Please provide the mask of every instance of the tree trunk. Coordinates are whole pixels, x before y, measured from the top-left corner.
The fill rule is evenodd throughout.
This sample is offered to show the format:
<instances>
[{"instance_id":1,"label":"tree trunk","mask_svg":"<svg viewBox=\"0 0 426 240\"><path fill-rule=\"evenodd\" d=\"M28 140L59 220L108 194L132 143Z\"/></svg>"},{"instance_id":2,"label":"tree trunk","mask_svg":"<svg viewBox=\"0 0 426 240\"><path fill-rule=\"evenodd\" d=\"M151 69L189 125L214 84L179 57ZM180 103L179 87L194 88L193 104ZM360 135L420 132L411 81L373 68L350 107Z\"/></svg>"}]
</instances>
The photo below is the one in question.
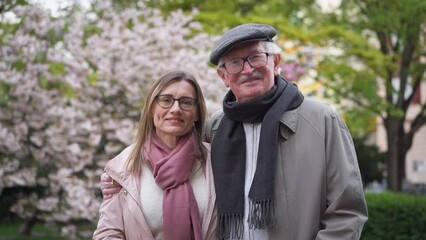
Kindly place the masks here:
<instances>
[{"instance_id":1,"label":"tree trunk","mask_svg":"<svg viewBox=\"0 0 426 240\"><path fill-rule=\"evenodd\" d=\"M388 174L387 178L388 180L388 189L394 191L402 191L402 184L405 174L405 155L403 139L404 139L402 135L404 134L403 129L401 133L402 120L396 118L392 118L387 119L386 130L387 130L388 152L388 164L387 162Z\"/></svg>"},{"instance_id":2,"label":"tree trunk","mask_svg":"<svg viewBox=\"0 0 426 240\"><path fill-rule=\"evenodd\" d=\"M396 141L392 141L388 144L389 150L388 149L389 155L389 157L387 166L388 168L388 188L393 191L401 191L402 187L402 178L400 169L399 159L398 148Z\"/></svg>"},{"instance_id":3,"label":"tree trunk","mask_svg":"<svg viewBox=\"0 0 426 240\"><path fill-rule=\"evenodd\" d=\"M398 172L399 182L399 190L401 191L405 190L403 188L403 183L406 179L405 171L406 169L406 155L407 155L404 149L405 149L405 146L398 146L399 150L398 165L399 165L398 169L399 173Z\"/></svg>"},{"instance_id":4,"label":"tree trunk","mask_svg":"<svg viewBox=\"0 0 426 240\"><path fill-rule=\"evenodd\" d=\"M32 232L32 230L37 221L36 216L34 215L29 219L25 220L21 227L20 228L19 232L21 235L30 236Z\"/></svg>"}]
</instances>

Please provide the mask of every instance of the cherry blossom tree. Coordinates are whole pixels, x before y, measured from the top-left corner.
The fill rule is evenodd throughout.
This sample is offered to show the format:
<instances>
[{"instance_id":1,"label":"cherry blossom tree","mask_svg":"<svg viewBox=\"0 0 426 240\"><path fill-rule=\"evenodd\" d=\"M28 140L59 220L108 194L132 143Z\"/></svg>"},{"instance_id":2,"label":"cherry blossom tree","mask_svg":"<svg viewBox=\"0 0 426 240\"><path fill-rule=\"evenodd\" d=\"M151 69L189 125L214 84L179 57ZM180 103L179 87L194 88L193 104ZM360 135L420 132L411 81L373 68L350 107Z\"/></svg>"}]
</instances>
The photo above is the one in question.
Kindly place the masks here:
<instances>
[{"instance_id":1,"label":"cherry blossom tree","mask_svg":"<svg viewBox=\"0 0 426 240\"><path fill-rule=\"evenodd\" d=\"M97 222L100 201L98 181L106 161L132 142L134 132L147 88L164 73L172 69L183 69L195 75L203 89L211 112L218 108L225 90L214 69L208 65L208 54L215 38L204 33L201 25L193 20L194 12L188 15L176 10L164 18L159 10L141 5L118 12L114 11L109 1L101 1L87 12L71 11L62 16L53 18L45 9L35 5L18 6L12 10L17 21L6 24L14 31L2 31L0 50L0 106L0 195L13 193L15 198L9 209L25 221L22 232L29 234L33 225L37 222L60 225L67 236L80 237L74 224L82 222ZM1 18L3 25L8 20Z\"/></svg>"},{"instance_id":2,"label":"cherry blossom tree","mask_svg":"<svg viewBox=\"0 0 426 240\"><path fill-rule=\"evenodd\" d=\"M97 222L100 203L99 178L107 161L132 142L145 94L150 85L164 73L173 69L181 69L192 73L198 80L204 91L210 114L221 107L221 102L226 90L213 67L208 64L209 53L218 37L206 34L200 23L194 20L197 11L188 14L178 10L168 12L166 17L160 10L140 4L136 6L115 11L110 0L96 2L90 9L78 11L74 8L65 9L61 15L53 17L47 10L34 4L13 7L8 14L13 13L12 21L0 13L0 113L0 197L10 195L7 205L11 212L25 221L20 233L30 234L33 225L37 222L59 225L67 238L79 238L85 234L76 227L81 222L92 223ZM283 73L297 81L304 72L299 66L283 66Z\"/></svg>"}]
</instances>

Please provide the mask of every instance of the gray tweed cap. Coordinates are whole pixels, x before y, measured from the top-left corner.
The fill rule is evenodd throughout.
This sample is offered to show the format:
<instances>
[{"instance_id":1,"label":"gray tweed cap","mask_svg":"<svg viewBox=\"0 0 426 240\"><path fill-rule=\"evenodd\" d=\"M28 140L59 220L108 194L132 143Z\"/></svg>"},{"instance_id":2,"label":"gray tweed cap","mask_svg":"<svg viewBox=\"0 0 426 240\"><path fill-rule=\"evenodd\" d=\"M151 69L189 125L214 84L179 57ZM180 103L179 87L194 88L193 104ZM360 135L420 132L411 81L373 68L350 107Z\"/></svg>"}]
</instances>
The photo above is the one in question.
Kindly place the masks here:
<instances>
[{"instance_id":1,"label":"gray tweed cap","mask_svg":"<svg viewBox=\"0 0 426 240\"><path fill-rule=\"evenodd\" d=\"M243 42L264 40L272 42L272 38L276 35L276 31L271 25L249 23L240 25L231 29L222 36L216 44L213 49L210 55L210 62L215 65L217 65L220 57L233 47L238 44Z\"/></svg>"}]
</instances>

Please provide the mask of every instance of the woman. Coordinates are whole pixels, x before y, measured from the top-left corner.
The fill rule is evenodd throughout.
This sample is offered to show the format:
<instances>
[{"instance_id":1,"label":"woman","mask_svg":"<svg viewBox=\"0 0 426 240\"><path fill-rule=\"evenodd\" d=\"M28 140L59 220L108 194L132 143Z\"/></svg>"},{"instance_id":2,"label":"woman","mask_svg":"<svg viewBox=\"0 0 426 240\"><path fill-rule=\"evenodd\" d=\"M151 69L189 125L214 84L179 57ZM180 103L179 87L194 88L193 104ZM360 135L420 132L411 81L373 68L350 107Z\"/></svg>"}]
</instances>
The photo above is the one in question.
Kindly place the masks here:
<instances>
[{"instance_id":1,"label":"woman","mask_svg":"<svg viewBox=\"0 0 426 240\"><path fill-rule=\"evenodd\" d=\"M100 216L97 227L94 233L93 239L128 239L132 240L163 239L214 239L216 221L214 188L209 155L209 145L202 142L203 130L206 119L206 107L202 92L194 77L182 71L173 71L161 77L148 92L141 116L139 127L134 144L128 147L117 156L108 162L105 168L106 173L116 182L122 186L120 192L112 197L104 200L100 208Z\"/></svg>"}]
</instances>

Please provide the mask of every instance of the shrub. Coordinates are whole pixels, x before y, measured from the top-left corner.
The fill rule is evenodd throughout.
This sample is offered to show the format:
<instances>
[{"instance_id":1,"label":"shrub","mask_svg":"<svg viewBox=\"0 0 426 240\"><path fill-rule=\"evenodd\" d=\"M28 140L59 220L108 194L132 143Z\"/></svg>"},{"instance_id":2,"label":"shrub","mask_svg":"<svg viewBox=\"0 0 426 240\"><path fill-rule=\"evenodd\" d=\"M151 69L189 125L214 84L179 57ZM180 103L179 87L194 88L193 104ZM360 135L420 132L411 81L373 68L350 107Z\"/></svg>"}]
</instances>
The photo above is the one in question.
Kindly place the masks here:
<instances>
[{"instance_id":1,"label":"shrub","mask_svg":"<svg viewBox=\"0 0 426 240\"><path fill-rule=\"evenodd\" d=\"M376 194L370 193L366 194L366 198L369 212L369 219L364 226L364 228L361 239L364 240L391 240L395 239L400 240L415 240L426 239L426 196L412 195L402 193L384 192L386 193Z\"/></svg>"}]
</instances>

